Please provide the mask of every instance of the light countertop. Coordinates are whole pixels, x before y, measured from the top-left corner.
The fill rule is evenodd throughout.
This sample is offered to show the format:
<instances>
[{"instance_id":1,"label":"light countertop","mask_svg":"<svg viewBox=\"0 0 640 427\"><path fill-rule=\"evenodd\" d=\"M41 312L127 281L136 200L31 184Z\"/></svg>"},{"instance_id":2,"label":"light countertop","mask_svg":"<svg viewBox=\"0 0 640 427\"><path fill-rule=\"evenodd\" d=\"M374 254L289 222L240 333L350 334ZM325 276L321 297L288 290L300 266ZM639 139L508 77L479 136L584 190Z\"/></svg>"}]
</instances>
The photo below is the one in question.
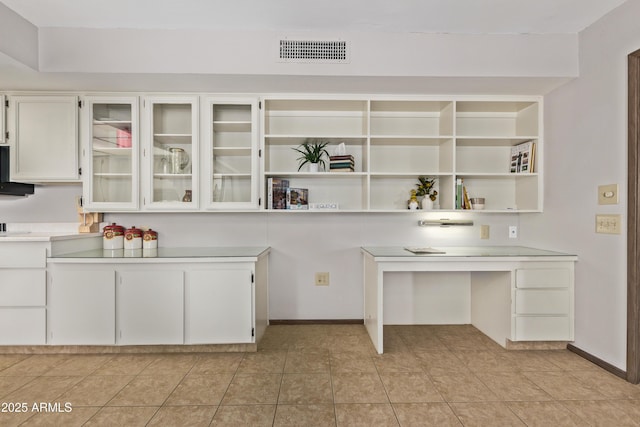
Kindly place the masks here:
<instances>
[{"instance_id":1,"label":"light countertop","mask_svg":"<svg viewBox=\"0 0 640 427\"><path fill-rule=\"evenodd\" d=\"M58 231L54 232L36 231L32 232L18 231L11 231L7 232L0 232L0 243L5 242L44 242L68 240L88 238L89 237L98 237L102 235L102 233L82 233L62 232Z\"/></svg>"},{"instance_id":2,"label":"light countertop","mask_svg":"<svg viewBox=\"0 0 640 427\"><path fill-rule=\"evenodd\" d=\"M467 257L480 257L484 258L499 257L575 257L575 254L571 254L528 247L520 246L468 246L452 247L438 246L431 248L436 250L440 253L414 253L406 249L416 247L411 245L406 248L401 246L389 246L387 247L362 247L363 251L375 257L394 258L414 258L418 259L425 258Z\"/></svg>"}]
</instances>

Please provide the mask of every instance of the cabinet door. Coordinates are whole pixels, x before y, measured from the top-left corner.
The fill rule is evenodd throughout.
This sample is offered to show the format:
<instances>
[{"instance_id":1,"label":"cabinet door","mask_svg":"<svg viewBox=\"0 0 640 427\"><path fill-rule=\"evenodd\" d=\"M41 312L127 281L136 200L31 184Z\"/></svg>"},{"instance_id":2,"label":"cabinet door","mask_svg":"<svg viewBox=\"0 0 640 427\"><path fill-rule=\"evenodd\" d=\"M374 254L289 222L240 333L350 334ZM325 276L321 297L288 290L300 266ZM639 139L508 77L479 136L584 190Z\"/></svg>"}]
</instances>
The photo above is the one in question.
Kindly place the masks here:
<instances>
[{"instance_id":1,"label":"cabinet door","mask_svg":"<svg viewBox=\"0 0 640 427\"><path fill-rule=\"evenodd\" d=\"M203 114L202 121L205 130L206 146L206 155L204 195L206 195L205 206L212 209L250 209L258 207L258 105L255 99L242 99L206 98L203 102Z\"/></svg>"},{"instance_id":2,"label":"cabinet door","mask_svg":"<svg viewBox=\"0 0 640 427\"><path fill-rule=\"evenodd\" d=\"M46 342L46 309L43 307L26 307L12 308L0 307L0 345L44 345Z\"/></svg>"},{"instance_id":3,"label":"cabinet door","mask_svg":"<svg viewBox=\"0 0 640 427\"><path fill-rule=\"evenodd\" d=\"M76 96L17 96L10 98L8 110L9 140L11 147L11 178L16 181L45 182L67 182L78 181L79 177L78 144L78 101Z\"/></svg>"},{"instance_id":4,"label":"cabinet door","mask_svg":"<svg viewBox=\"0 0 640 427\"><path fill-rule=\"evenodd\" d=\"M118 343L124 345L161 344L183 344L184 294L183 284L184 278L183 271L169 270L136 270L134 271L119 271L117 294L118 311L117 315L118 329Z\"/></svg>"},{"instance_id":5,"label":"cabinet door","mask_svg":"<svg viewBox=\"0 0 640 427\"><path fill-rule=\"evenodd\" d=\"M52 279L49 298L49 337L51 344L60 345L115 345L115 271L111 269L106 270L62 268L55 268L52 273Z\"/></svg>"},{"instance_id":6,"label":"cabinet door","mask_svg":"<svg viewBox=\"0 0 640 427\"><path fill-rule=\"evenodd\" d=\"M145 131L144 136L143 161L145 166L142 180L145 190L144 203L146 209L179 210L198 209L199 162L198 157L198 97L149 97L144 100L143 107Z\"/></svg>"},{"instance_id":7,"label":"cabinet door","mask_svg":"<svg viewBox=\"0 0 640 427\"><path fill-rule=\"evenodd\" d=\"M82 131L83 149L82 149L84 177L84 205L88 210L101 211L138 209L139 190L138 157L139 150L138 125L138 97L86 97L82 109Z\"/></svg>"},{"instance_id":8,"label":"cabinet door","mask_svg":"<svg viewBox=\"0 0 640 427\"><path fill-rule=\"evenodd\" d=\"M187 334L186 339L189 344L253 343L252 331L253 327L253 292L251 278L252 274L251 270L201 270L188 272L187 297Z\"/></svg>"},{"instance_id":9,"label":"cabinet door","mask_svg":"<svg viewBox=\"0 0 640 427\"><path fill-rule=\"evenodd\" d=\"M6 106L6 99L4 95L0 95L0 144L3 144L7 142L5 126L6 120L5 110Z\"/></svg>"}]
</instances>

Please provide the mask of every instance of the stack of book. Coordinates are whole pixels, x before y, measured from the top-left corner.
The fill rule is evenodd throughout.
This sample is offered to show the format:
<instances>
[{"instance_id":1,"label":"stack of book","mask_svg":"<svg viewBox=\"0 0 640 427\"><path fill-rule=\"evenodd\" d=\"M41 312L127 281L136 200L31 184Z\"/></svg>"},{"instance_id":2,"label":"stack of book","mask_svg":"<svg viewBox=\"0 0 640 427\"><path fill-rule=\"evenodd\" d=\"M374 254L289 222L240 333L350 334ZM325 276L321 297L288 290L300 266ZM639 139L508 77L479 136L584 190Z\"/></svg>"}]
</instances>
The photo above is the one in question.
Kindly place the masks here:
<instances>
[{"instance_id":1,"label":"stack of book","mask_svg":"<svg viewBox=\"0 0 640 427\"><path fill-rule=\"evenodd\" d=\"M352 155L348 155L334 155L329 157L330 163L330 172L354 172L354 159Z\"/></svg>"}]
</instances>

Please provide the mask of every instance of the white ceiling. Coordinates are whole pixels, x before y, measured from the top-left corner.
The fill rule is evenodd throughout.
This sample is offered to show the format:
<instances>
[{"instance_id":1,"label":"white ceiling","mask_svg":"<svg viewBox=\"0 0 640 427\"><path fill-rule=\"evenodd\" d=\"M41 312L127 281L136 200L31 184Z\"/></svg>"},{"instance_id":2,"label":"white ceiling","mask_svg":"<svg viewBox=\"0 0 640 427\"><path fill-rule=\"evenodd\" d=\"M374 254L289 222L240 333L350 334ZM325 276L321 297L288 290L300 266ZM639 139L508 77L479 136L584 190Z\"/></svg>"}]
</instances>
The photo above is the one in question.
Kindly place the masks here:
<instances>
[{"instance_id":1,"label":"white ceiling","mask_svg":"<svg viewBox=\"0 0 640 427\"><path fill-rule=\"evenodd\" d=\"M38 27L130 28L306 31L418 32L431 33L497 34L546 34L577 33L627 0L315 0L57 0L0 0L4 4Z\"/></svg>"}]
</instances>

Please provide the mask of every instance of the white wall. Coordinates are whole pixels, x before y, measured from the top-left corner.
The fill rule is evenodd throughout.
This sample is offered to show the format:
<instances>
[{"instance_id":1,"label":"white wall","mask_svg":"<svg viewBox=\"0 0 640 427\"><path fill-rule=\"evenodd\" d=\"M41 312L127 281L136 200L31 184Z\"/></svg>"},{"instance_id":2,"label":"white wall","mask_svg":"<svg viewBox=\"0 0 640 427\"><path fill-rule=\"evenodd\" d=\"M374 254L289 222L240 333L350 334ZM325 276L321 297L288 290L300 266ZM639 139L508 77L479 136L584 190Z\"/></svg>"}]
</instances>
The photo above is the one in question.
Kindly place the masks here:
<instances>
[{"instance_id":1,"label":"white wall","mask_svg":"<svg viewBox=\"0 0 640 427\"><path fill-rule=\"evenodd\" d=\"M627 128L627 55L640 48L640 28L636 22L640 12L640 1L629 1L584 31L580 35L580 77L545 96L545 211L543 215L527 215L522 217L523 238L533 244L567 251L578 254L579 258L576 268L576 346L622 369L626 369L626 235L595 234L595 213L615 213L623 216L623 230L626 230ZM598 206L597 201L597 185L619 183L620 204L612 206Z\"/></svg>"}]
</instances>

